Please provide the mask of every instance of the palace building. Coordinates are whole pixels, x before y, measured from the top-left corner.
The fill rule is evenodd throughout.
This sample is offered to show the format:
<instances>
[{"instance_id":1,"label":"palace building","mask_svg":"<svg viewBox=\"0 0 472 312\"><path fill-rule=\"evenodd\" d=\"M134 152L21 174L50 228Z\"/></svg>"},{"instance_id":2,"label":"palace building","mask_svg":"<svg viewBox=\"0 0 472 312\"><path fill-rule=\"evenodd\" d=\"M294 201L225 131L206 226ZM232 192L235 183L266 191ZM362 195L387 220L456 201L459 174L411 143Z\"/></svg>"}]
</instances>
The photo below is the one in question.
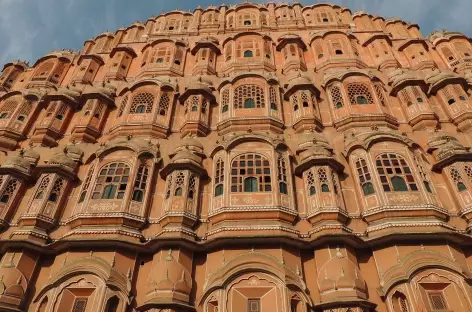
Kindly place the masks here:
<instances>
[{"instance_id":1,"label":"palace building","mask_svg":"<svg viewBox=\"0 0 472 312\"><path fill-rule=\"evenodd\" d=\"M245 3L197 8L192 12L172 11L87 40L82 51L61 50L48 53L33 64L17 61L4 65L0 80L0 311L21 312L450 312L472 311L472 40L458 32L438 31L424 38L417 25L329 4Z\"/></svg>"}]
</instances>

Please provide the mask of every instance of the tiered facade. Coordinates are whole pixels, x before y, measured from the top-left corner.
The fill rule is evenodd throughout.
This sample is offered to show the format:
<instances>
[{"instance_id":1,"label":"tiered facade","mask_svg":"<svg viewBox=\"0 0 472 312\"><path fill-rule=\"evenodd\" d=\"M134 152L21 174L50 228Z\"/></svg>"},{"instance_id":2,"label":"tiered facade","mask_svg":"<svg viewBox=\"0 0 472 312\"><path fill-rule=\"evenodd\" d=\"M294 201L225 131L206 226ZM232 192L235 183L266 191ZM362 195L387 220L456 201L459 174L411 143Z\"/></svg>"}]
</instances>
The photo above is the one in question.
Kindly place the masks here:
<instances>
[{"instance_id":1,"label":"tiered facade","mask_svg":"<svg viewBox=\"0 0 472 312\"><path fill-rule=\"evenodd\" d=\"M65 50L48 53L32 66L20 61L6 64L0 76L0 311L65 312L313 312L387 312L472 311L472 96L472 41L461 33L442 31L423 38L417 25L326 4L245 4L194 9L194 13L174 11L89 40L80 53Z\"/></svg>"}]
</instances>

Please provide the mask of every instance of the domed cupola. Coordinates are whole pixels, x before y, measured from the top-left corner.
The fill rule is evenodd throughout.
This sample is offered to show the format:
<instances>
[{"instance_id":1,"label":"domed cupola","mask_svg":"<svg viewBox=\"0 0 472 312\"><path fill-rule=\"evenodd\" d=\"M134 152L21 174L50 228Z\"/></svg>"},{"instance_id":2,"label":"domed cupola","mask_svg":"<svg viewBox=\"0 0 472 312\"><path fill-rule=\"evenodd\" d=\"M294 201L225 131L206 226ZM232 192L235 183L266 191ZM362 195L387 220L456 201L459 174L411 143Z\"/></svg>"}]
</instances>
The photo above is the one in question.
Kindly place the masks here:
<instances>
[{"instance_id":1,"label":"domed cupola","mask_svg":"<svg viewBox=\"0 0 472 312\"><path fill-rule=\"evenodd\" d=\"M32 142L39 143L43 145L53 147L57 146L57 142L64 134L72 118L77 107L78 107L82 91L76 87L69 85L66 87L58 87L44 96L44 99L47 103L46 113L40 122L36 124L32 138Z\"/></svg>"},{"instance_id":2,"label":"domed cupola","mask_svg":"<svg viewBox=\"0 0 472 312\"><path fill-rule=\"evenodd\" d=\"M429 94L436 97L437 101L441 103L447 115L458 128L459 129L464 132L468 132L472 130L472 106L467 92L470 86L465 78L450 71L446 71L434 70L426 77L426 81L430 84Z\"/></svg>"},{"instance_id":3,"label":"domed cupola","mask_svg":"<svg viewBox=\"0 0 472 312\"><path fill-rule=\"evenodd\" d=\"M83 107L79 113L79 120L72 130L72 138L78 141L82 141L91 143L95 143L101 135L109 114L112 109L116 108L115 101L114 101L117 88L112 84L103 82L101 85L95 86L87 86L82 93L82 97L85 102Z\"/></svg>"},{"instance_id":4,"label":"domed cupola","mask_svg":"<svg viewBox=\"0 0 472 312\"><path fill-rule=\"evenodd\" d=\"M47 234L57 223L57 221L64 207L63 203L67 200L69 191L72 186L72 182L77 178L76 173L83 153L77 146L70 146L71 152L70 154L67 147L56 153L44 164L38 165L37 169L39 176L27 209L21 216L19 222L20 228L11 235L18 239L28 239L34 237L38 240L43 241L49 238Z\"/></svg>"},{"instance_id":5,"label":"domed cupola","mask_svg":"<svg viewBox=\"0 0 472 312\"><path fill-rule=\"evenodd\" d=\"M347 219L347 214L344 206L340 184L338 175L343 172L344 166L338 161L337 161L332 149L327 141L322 135L314 133L305 133L300 136L297 150L298 164L295 168L295 174L302 176L305 183L305 191L308 208L308 220L316 227L322 226L327 224L336 225L340 230Z\"/></svg>"},{"instance_id":6,"label":"domed cupola","mask_svg":"<svg viewBox=\"0 0 472 312\"><path fill-rule=\"evenodd\" d=\"M155 255L153 265L153 269L146 283L146 302L139 308L147 311L151 308L166 308L170 305L174 306L189 307L189 298L192 286L192 278L189 272L174 256L180 257L182 252L178 250L173 252L172 250L166 251L163 250Z\"/></svg>"},{"instance_id":7,"label":"domed cupola","mask_svg":"<svg viewBox=\"0 0 472 312\"><path fill-rule=\"evenodd\" d=\"M9 157L0 167L0 228L8 226L8 224L19 203L19 199L24 195L27 185L33 178L33 172L39 159L39 154L31 149L21 149L17 155Z\"/></svg>"},{"instance_id":8,"label":"domed cupola","mask_svg":"<svg viewBox=\"0 0 472 312\"><path fill-rule=\"evenodd\" d=\"M210 132L210 116L211 106L217 102L213 93L214 88L211 81L201 76L200 77L191 79L190 83L183 93L179 97L180 104L183 104L184 114L184 122L180 129L182 136L188 135L205 136Z\"/></svg>"},{"instance_id":9,"label":"domed cupola","mask_svg":"<svg viewBox=\"0 0 472 312\"><path fill-rule=\"evenodd\" d=\"M161 175L166 181L164 208L163 214L161 220L161 224L165 226L172 224L188 228L192 228L197 220L199 197L200 190L199 189L200 180L206 177L207 173L203 166L203 159L205 155L203 152L203 146L197 139L191 138L186 138L174 150L170 155L170 161L161 171Z\"/></svg>"},{"instance_id":10,"label":"domed cupola","mask_svg":"<svg viewBox=\"0 0 472 312\"><path fill-rule=\"evenodd\" d=\"M414 130L435 129L439 119L435 112L431 108L429 103L427 94L428 90L428 86L424 79L417 76L415 71L402 69L398 69L389 73L389 85L392 87L390 95L398 97L402 105L403 110L408 118L408 122L412 126Z\"/></svg>"},{"instance_id":11,"label":"domed cupola","mask_svg":"<svg viewBox=\"0 0 472 312\"><path fill-rule=\"evenodd\" d=\"M13 260L9 263L8 259L3 262L0 268L0 307L10 307L13 309L6 309L3 311L19 311L15 308L21 306L25 298L25 294L28 286L28 281L18 268L15 267Z\"/></svg>"},{"instance_id":12,"label":"domed cupola","mask_svg":"<svg viewBox=\"0 0 472 312\"><path fill-rule=\"evenodd\" d=\"M303 75L299 73L298 74L290 78L287 85L285 87L286 90L284 96L285 100L290 102L290 105L292 109L292 126L296 132L303 132L314 128L318 131L321 131L322 125L320 114L317 101L320 95L320 91L315 86L309 77Z\"/></svg>"},{"instance_id":13,"label":"domed cupola","mask_svg":"<svg viewBox=\"0 0 472 312\"><path fill-rule=\"evenodd\" d=\"M367 300L367 289L366 284L358 267L357 264L350 259L351 257L343 253L350 254L348 250L341 250L338 246L334 252L334 254L321 267L318 273L318 277L317 282L319 287L322 305L328 305L337 302L340 298L351 307L372 305ZM327 252L325 250L320 250L319 253ZM351 258L355 261L355 256Z\"/></svg>"}]
</instances>

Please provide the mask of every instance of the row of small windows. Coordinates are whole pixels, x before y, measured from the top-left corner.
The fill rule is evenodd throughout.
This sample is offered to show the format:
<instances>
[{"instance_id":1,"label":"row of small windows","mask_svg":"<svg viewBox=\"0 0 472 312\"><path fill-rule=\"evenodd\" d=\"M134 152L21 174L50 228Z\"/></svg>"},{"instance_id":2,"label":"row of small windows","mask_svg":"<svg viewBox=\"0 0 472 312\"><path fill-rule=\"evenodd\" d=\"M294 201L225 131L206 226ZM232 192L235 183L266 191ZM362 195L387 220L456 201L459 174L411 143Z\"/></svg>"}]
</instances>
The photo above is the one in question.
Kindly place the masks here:
<instances>
[{"instance_id":1,"label":"row of small windows","mask_svg":"<svg viewBox=\"0 0 472 312\"><path fill-rule=\"evenodd\" d=\"M150 182L149 166L146 160L142 160L137 169L134 178L130 180L131 172L129 165L122 162L110 163L101 168L96 177L94 185L90 185L96 168L92 166L88 171L80 192L78 202L82 203L90 193L91 200L119 200L125 198L126 192L130 190L132 201L143 202L147 188ZM257 153L247 153L238 156L232 161L229 171L229 185L231 193L274 192L271 162L264 156ZM420 190L409 165L403 157L392 153L384 153L376 157L375 162L376 172L383 192L415 192ZM317 194L318 190L322 193L328 193L332 191L338 196L339 188L335 172L329 168L321 167L306 172L306 179L307 195L313 196ZM194 174L187 175L182 171L171 174L166 187L166 199L172 195L177 197L186 195L190 199L195 199L197 178ZM42 177L39 182L33 200L42 200L46 197L48 202L55 203L60 199L66 184L65 179L50 174ZM354 164L363 194L368 196L376 193L373 178L367 161L363 158L358 158ZM472 182L472 166L468 163L461 163L454 166L449 169L450 176L459 193L468 189L467 185ZM276 160L276 184L281 194L289 194L289 173L286 159L281 153ZM225 175L225 162L219 157L216 162L214 181L214 197L224 195ZM4 177L0 175L0 186L4 185L0 197L0 204L7 204L13 196L21 183L16 179L10 178L7 182L3 181ZM432 193L431 185L424 176L423 184L426 191ZM469 180L464 180L462 176L466 176Z\"/></svg>"},{"instance_id":2,"label":"row of small windows","mask_svg":"<svg viewBox=\"0 0 472 312\"><path fill-rule=\"evenodd\" d=\"M380 183L384 192L398 192L419 191L418 187L410 167L404 158L395 154L386 154L388 153L377 156L375 163L378 176L380 180ZM372 177L365 159L359 158L355 164L358 177L362 190L365 196L371 195L375 193L375 190ZM425 179L423 184L427 192L432 193L432 189L430 183Z\"/></svg>"}]
</instances>

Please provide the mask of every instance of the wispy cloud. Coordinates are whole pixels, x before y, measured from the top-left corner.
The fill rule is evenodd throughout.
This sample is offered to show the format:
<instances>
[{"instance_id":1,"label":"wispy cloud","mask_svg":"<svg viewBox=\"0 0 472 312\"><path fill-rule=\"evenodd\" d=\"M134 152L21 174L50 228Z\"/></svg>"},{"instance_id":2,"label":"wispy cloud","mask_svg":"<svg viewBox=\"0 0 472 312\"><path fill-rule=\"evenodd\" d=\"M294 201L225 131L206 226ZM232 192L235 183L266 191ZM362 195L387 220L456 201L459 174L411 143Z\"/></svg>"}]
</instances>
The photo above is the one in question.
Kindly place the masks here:
<instances>
[{"instance_id":1,"label":"wispy cloud","mask_svg":"<svg viewBox=\"0 0 472 312\"><path fill-rule=\"evenodd\" d=\"M208 0L175 0L171 1L155 0L109 0L105 1L89 0L0 0L0 65L15 59L34 61L49 51L64 48L81 49L84 41L97 35L106 30L115 30L136 20L146 20L150 16L178 8L182 10L192 10L199 5L203 7L222 1ZM397 16L407 21L411 21L419 24L424 34L428 34L435 29L446 29L460 31L472 36L472 20L468 17L472 9L472 0L394 0L333 0L330 2L348 7L353 11L362 10L386 17ZM229 5L243 1L228 0L223 2ZM302 4L311 4L319 1L315 0L304 0Z\"/></svg>"}]
</instances>

